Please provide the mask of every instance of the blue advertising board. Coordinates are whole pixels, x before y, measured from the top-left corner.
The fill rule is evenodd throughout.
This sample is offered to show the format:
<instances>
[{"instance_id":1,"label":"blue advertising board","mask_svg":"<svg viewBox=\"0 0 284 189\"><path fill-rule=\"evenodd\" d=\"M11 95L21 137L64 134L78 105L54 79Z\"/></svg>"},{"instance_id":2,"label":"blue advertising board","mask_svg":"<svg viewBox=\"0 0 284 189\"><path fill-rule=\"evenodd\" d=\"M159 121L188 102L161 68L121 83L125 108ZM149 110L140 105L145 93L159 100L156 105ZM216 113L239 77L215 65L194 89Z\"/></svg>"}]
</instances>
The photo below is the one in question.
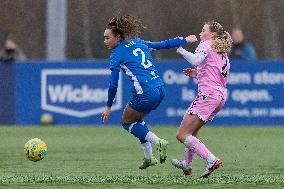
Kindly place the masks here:
<instances>
[{"instance_id":1,"label":"blue advertising board","mask_svg":"<svg viewBox=\"0 0 284 189\"><path fill-rule=\"evenodd\" d=\"M210 124L217 125L284 125L284 62L270 61L231 61L231 67L230 74L228 78L228 94L227 101L224 108L222 109ZM182 74L182 69L191 65L183 63L185 61L165 62L166 63L157 64L166 86L167 94L165 101L155 114L163 116L158 119L160 124L167 123L172 124L176 124L181 121L183 115L195 97L197 88L197 81Z\"/></svg>"},{"instance_id":2,"label":"blue advertising board","mask_svg":"<svg viewBox=\"0 0 284 189\"><path fill-rule=\"evenodd\" d=\"M66 62L21 62L16 64L16 124L39 124L41 115L47 112L51 114L55 120L55 124L63 125L67 124L78 125L94 125L103 124L100 119L101 114L105 107L110 73L107 61L70 61ZM231 62L231 71L228 80L228 99L224 108L210 124L219 125L284 125L284 101L282 98L284 95L284 62L278 61L253 61L249 62L237 61ZM183 115L186 110L195 97L197 89L197 81L183 75L182 69L190 66L190 64L183 60L173 60L169 61L156 61L159 72L166 85L166 96L160 107L149 115L146 119L150 124L179 125ZM129 78L121 73L117 95L112 109L113 109L108 125L120 125L123 110L130 97L130 85Z\"/></svg>"},{"instance_id":3,"label":"blue advertising board","mask_svg":"<svg viewBox=\"0 0 284 189\"><path fill-rule=\"evenodd\" d=\"M8 63L0 62L0 106L1 104L0 113L0 123L3 124L15 124L15 67L16 67L14 63Z\"/></svg>"},{"instance_id":4,"label":"blue advertising board","mask_svg":"<svg viewBox=\"0 0 284 189\"><path fill-rule=\"evenodd\" d=\"M23 62L18 64L16 69L17 83L16 89L17 93L16 104L16 124L39 124L41 115L47 112L52 114L56 124L96 124L100 123L100 116L102 111L104 110L107 99L108 84L110 72L108 68L108 64L104 62L89 63L77 62L58 63L54 62L45 63L31 62L25 63ZM109 124L115 124L120 118L122 106L122 84L120 84L117 97L113 105L113 120Z\"/></svg>"}]
</instances>

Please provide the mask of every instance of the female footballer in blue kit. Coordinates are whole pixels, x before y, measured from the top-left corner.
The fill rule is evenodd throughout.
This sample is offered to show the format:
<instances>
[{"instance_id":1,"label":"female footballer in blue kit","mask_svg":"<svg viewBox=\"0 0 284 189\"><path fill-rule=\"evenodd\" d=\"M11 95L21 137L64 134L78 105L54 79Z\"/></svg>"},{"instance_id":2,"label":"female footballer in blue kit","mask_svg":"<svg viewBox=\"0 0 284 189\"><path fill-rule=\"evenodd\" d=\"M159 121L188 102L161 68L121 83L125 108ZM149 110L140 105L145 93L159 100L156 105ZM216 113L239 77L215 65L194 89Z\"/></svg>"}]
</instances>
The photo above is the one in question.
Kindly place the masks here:
<instances>
[{"instance_id":1,"label":"female footballer in blue kit","mask_svg":"<svg viewBox=\"0 0 284 189\"><path fill-rule=\"evenodd\" d=\"M104 33L104 42L107 48L112 51L110 57L110 61L111 79L108 91L108 98L106 110L102 114L101 121L107 121L111 112L111 107L117 91L120 69L128 76L129 76L132 83L132 98L126 106L123 113L122 120L122 127L137 138L138 138L143 148L145 157L143 163L138 167L141 169L145 169L150 166L157 164L157 160L152 153L152 143L156 146L160 156L160 163L164 163L166 159L168 142L164 139L160 138L148 129L147 124L143 120L146 115L157 108L163 99L165 94L163 81L159 76L156 68L153 63L153 59L150 52L150 49L164 49L178 47L188 42L185 38L176 38L158 42L152 42L141 40L138 36L144 27L140 19L130 15L126 14L127 15L117 16L111 19L108 24Z\"/></svg>"}]
</instances>

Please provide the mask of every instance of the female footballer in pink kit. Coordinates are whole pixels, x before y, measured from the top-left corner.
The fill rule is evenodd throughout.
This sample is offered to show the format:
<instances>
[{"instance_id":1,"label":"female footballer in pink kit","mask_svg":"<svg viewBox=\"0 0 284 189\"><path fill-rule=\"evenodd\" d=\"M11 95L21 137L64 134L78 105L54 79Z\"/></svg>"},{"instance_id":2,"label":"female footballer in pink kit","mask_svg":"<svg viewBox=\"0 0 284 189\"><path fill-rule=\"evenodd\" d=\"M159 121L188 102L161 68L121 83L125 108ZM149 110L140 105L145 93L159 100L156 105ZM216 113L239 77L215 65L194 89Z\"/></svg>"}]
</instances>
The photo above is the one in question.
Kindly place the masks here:
<instances>
[{"instance_id":1,"label":"female footballer in pink kit","mask_svg":"<svg viewBox=\"0 0 284 189\"><path fill-rule=\"evenodd\" d=\"M186 112L175 137L186 146L183 160L172 159L172 164L176 167L182 169L185 175L191 174L192 166L192 161L194 154L197 154L207 162L205 170L201 177L204 178L208 177L212 172L222 166L222 161L213 154L208 149L197 137L198 132L201 127L209 121L213 119L216 114L223 108L227 95L226 82L227 84L227 77L229 73L230 65L228 57L228 53L231 48L232 40L230 34L226 31L223 28L217 21L206 22L200 34L201 41L194 53L188 52L180 46L177 50L186 60L192 64L195 68L189 68L184 70L185 75L192 77L196 77L198 81L198 94ZM196 35L192 35L190 41L192 43L197 41Z\"/></svg>"}]
</instances>

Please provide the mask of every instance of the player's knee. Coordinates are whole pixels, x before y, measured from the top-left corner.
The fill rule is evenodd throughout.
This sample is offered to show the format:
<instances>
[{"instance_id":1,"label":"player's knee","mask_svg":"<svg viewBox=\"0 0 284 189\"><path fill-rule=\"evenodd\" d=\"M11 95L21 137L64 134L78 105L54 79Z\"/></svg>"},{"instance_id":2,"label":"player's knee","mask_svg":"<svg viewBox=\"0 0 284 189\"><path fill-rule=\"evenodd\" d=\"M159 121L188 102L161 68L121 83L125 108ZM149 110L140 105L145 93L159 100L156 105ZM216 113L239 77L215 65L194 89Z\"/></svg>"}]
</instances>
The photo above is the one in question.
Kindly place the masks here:
<instances>
[{"instance_id":1,"label":"player's knee","mask_svg":"<svg viewBox=\"0 0 284 189\"><path fill-rule=\"evenodd\" d=\"M180 132L177 132L176 135L176 139L181 142L185 141L184 140L184 134Z\"/></svg>"}]
</instances>

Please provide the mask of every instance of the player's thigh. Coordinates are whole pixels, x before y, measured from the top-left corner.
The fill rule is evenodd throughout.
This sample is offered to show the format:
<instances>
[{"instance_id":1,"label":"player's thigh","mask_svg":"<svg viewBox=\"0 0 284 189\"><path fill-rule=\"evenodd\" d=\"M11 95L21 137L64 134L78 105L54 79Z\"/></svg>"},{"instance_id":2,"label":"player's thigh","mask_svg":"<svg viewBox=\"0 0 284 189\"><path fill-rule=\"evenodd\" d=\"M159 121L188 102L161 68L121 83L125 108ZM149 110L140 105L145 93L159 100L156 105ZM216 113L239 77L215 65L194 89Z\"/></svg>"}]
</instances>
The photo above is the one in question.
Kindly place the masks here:
<instances>
[{"instance_id":1,"label":"player's thigh","mask_svg":"<svg viewBox=\"0 0 284 189\"><path fill-rule=\"evenodd\" d=\"M155 110L159 107L165 96L165 91L164 86L161 86L155 89L156 96L155 94L156 98L156 99L153 103L152 111L153 110Z\"/></svg>"},{"instance_id":2,"label":"player's thigh","mask_svg":"<svg viewBox=\"0 0 284 189\"><path fill-rule=\"evenodd\" d=\"M216 108L211 114L208 118L208 120L211 120L209 121L213 120L213 119L222 108L224 107L225 103L226 100L223 98L222 98L220 103L219 104Z\"/></svg>"},{"instance_id":3,"label":"player's thigh","mask_svg":"<svg viewBox=\"0 0 284 189\"><path fill-rule=\"evenodd\" d=\"M128 104L130 107L138 112L142 112L145 114L147 114L156 109L164 98L164 91L159 88L161 87L158 87L139 95L134 95Z\"/></svg>"},{"instance_id":4,"label":"player's thigh","mask_svg":"<svg viewBox=\"0 0 284 189\"><path fill-rule=\"evenodd\" d=\"M196 136L197 135L200 128L204 125L204 121L201 120L197 115L193 114L191 115L187 113L185 113L185 114L178 130L177 134L177 138L181 141L183 142L188 135L192 135Z\"/></svg>"},{"instance_id":5,"label":"player's thigh","mask_svg":"<svg viewBox=\"0 0 284 189\"><path fill-rule=\"evenodd\" d=\"M127 105L126 106L123 113L122 119L122 123L125 124L133 123L139 121L143 119L145 115L145 113L136 111L136 110L131 107L132 106Z\"/></svg>"},{"instance_id":6,"label":"player's thigh","mask_svg":"<svg viewBox=\"0 0 284 189\"><path fill-rule=\"evenodd\" d=\"M213 118L220 109L221 108L217 108L222 106L219 106L222 104L224 100L220 93L215 91L211 91L207 92L199 92L195 99L190 106L187 111L188 114L196 114L201 119L205 122L207 122L213 119Z\"/></svg>"}]
</instances>

